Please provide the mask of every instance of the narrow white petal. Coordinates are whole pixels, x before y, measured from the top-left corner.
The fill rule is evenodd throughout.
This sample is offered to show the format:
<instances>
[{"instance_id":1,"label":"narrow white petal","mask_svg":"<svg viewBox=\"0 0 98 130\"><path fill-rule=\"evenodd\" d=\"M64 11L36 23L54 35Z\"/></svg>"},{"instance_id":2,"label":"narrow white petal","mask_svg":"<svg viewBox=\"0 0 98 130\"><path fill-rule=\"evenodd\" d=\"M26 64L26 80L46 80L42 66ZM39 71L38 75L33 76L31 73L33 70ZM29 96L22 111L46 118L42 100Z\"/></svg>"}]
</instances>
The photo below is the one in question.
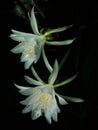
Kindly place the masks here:
<instances>
[{"instance_id":1,"label":"narrow white petal","mask_svg":"<svg viewBox=\"0 0 98 130\"><path fill-rule=\"evenodd\" d=\"M16 84L13 84L19 89L19 93L21 93L23 95L30 95L34 93L39 92L39 89L28 87L20 86Z\"/></svg>"},{"instance_id":2,"label":"narrow white petal","mask_svg":"<svg viewBox=\"0 0 98 130\"><path fill-rule=\"evenodd\" d=\"M51 45L61 46L64 45L69 45L73 43L73 41L77 38L73 38L75 39L61 41L46 41L46 44Z\"/></svg>"},{"instance_id":3,"label":"narrow white petal","mask_svg":"<svg viewBox=\"0 0 98 130\"><path fill-rule=\"evenodd\" d=\"M25 55L23 52L20 58L21 62L29 61L28 60L28 55Z\"/></svg>"},{"instance_id":4,"label":"narrow white petal","mask_svg":"<svg viewBox=\"0 0 98 130\"><path fill-rule=\"evenodd\" d=\"M56 122L58 121L58 116L57 118L58 114L58 106L56 100L54 99L53 105L52 105L50 109L52 109L48 111L50 111L51 118Z\"/></svg>"},{"instance_id":5,"label":"narrow white petal","mask_svg":"<svg viewBox=\"0 0 98 130\"><path fill-rule=\"evenodd\" d=\"M29 41L34 41L34 37L35 38L39 37L34 34L22 32L20 31L12 30L13 34L12 33L9 37L14 40L17 41L22 42L27 41L31 42Z\"/></svg>"},{"instance_id":6,"label":"narrow white petal","mask_svg":"<svg viewBox=\"0 0 98 130\"><path fill-rule=\"evenodd\" d=\"M45 111L45 117L49 124L51 124L52 123L51 116L49 111Z\"/></svg>"},{"instance_id":7,"label":"narrow white petal","mask_svg":"<svg viewBox=\"0 0 98 130\"><path fill-rule=\"evenodd\" d=\"M30 67L33 63L35 59L35 58L32 57L32 59L26 61L24 65L25 70L26 69L29 69Z\"/></svg>"},{"instance_id":8,"label":"narrow white petal","mask_svg":"<svg viewBox=\"0 0 98 130\"><path fill-rule=\"evenodd\" d=\"M57 111L54 111L52 115L53 120L56 122L58 121L58 116L57 118L58 114L57 116Z\"/></svg>"},{"instance_id":9,"label":"narrow white petal","mask_svg":"<svg viewBox=\"0 0 98 130\"><path fill-rule=\"evenodd\" d=\"M13 29L11 30L13 34L18 35L22 35L23 36L27 35L27 33L20 31L18 31Z\"/></svg>"},{"instance_id":10,"label":"narrow white petal","mask_svg":"<svg viewBox=\"0 0 98 130\"><path fill-rule=\"evenodd\" d=\"M31 15L30 20L31 26L34 33L39 35L39 33L37 23L36 18L34 12L34 6L31 11Z\"/></svg>"},{"instance_id":11,"label":"narrow white petal","mask_svg":"<svg viewBox=\"0 0 98 130\"><path fill-rule=\"evenodd\" d=\"M26 87L18 85L14 83L14 84L18 89L22 90L26 90L30 88L31 87Z\"/></svg>"},{"instance_id":12,"label":"narrow white petal","mask_svg":"<svg viewBox=\"0 0 98 130\"><path fill-rule=\"evenodd\" d=\"M37 36L34 34L28 33L20 31L14 30L12 28L11 32L12 30L13 35L21 36L26 37L26 36L30 37Z\"/></svg>"},{"instance_id":13,"label":"narrow white petal","mask_svg":"<svg viewBox=\"0 0 98 130\"><path fill-rule=\"evenodd\" d=\"M56 95L58 98L59 102L61 105L65 105L68 104L67 101L57 94Z\"/></svg>"},{"instance_id":14,"label":"narrow white petal","mask_svg":"<svg viewBox=\"0 0 98 130\"><path fill-rule=\"evenodd\" d=\"M50 76L49 75L48 83L50 84L54 84L55 80L56 80L58 73L58 64L57 60L55 60L53 70Z\"/></svg>"},{"instance_id":15,"label":"narrow white petal","mask_svg":"<svg viewBox=\"0 0 98 130\"><path fill-rule=\"evenodd\" d=\"M39 103L39 100L41 96L37 94L32 94L32 95L26 98L25 100L19 102L22 104L25 105L32 105L37 107Z\"/></svg>"},{"instance_id":16,"label":"narrow white petal","mask_svg":"<svg viewBox=\"0 0 98 130\"><path fill-rule=\"evenodd\" d=\"M32 105L28 105L30 106L26 106L22 111L22 113L27 113L31 111L32 109Z\"/></svg>"},{"instance_id":17,"label":"narrow white petal","mask_svg":"<svg viewBox=\"0 0 98 130\"><path fill-rule=\"evenodd\" d=\"M21 43L19 44L12 49L11 48L11 52L16 53L14 54L21 53L22 53L24 49L25 48L23 43Z\"/></svg>"},{"instance_id":18,"label":"narrow white petal","mask_svg":"<svg viewBox=\"0 0 98 130\"><path fill-rule=\"evenodd\" d=\"M23 95L26 95L27 96L32 94L33 92L33 88L28 88L30 89L22 90L18 91Z\"/></svg>"},{"instance_id":19,"label":"narrow white petal","mask_svg":"<svg viewBox=\"0 0 98 130\"><path fill-rule=\"evenodd\" d=\"M30 84L38 86L43 84L42 83L38 81L31 78L30 77L25 75L24 77L26 81Z\"/></svg>"},{"instance_id":20,"label":"narrow white petal","mask_svg":"<svg viewBox=\"0 0 98 130\"><path fill-rule=\"evenodd\" d=\"M59 107L58 108L58 104L56 108L57 113L60 113L61 111Z\"/></svg>"},{"instance_id":21,"label":"narrow white petal","mask_svg":"<svg viewBox=\"0 0 98 130\"><path fill-rule=\"evenodd\" d=\"M41 110L34 110L36 111L32 111L31 116L32 120L35 120L41 116Z\"/></svg>"},{"instance_id":22,"label":"narrow white petal","mask_svg":"<svg viewBox=\"0 0 98 130\"><path fill-rule=\"evenodd\" d=\"M25 41L25 38L23 36L19 35L12 34L9 36L12 40L20 42L22 41Z\"/></svg>"},{"instance_id":23,"label":"narrow white petal","mask_svg":"<svg viewBox=\"0 0 98 130\"><path fill-rule=\"evenodd\" d=\"M29 105L29 103L32 99L32 95L28 97L24 100L19 102L22 104L25 105Z\"/></svg>"},{"instance_id":24,"label":"narrow white petal","mask_svg":"<svg viewBox=\"0 0 98 130\"><path fill-rule=\"evenodd\" d=\"M39 96L41 92L40 87L39 85L38 87L30 88L30 87L27 89L18 91L23 95L27 95L26 96L30 95L37 96L39 93Z\"/></svg>"}]
</instances>

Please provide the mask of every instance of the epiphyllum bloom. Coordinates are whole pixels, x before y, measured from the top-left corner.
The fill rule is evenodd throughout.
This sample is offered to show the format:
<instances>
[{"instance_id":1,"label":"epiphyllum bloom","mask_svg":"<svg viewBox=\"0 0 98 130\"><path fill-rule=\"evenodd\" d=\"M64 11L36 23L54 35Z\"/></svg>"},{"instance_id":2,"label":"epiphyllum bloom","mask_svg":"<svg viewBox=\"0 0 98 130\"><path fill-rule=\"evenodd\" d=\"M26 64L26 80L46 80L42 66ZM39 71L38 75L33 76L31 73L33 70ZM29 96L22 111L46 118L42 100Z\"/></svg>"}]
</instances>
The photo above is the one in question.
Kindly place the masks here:
<instances>
[{"instance_id":1,"label":"epiphyllum bloom","mask_svg":"<svg viewBox=\"0 0 98 130\"><path fill-rule=\"evenodd\" d=\"M45 83L38 75L33 67L32 66L32 71L36 79L36 80L29 77L30 76L25 76L25 80L32 85L33 85L37 86L33 88L32 87L28 87L20 86L15 84L15 85L19 90L19 91L22 95L29 96L26 99L20 102L21 104L26 105L22 112L25 113L27 113L31 111L31 118L34 120L38 118L44 114L45 118L51 125L52 119L56 122L58 121L58 114L60 111L60 109L57 103L56 97L57 97L60 104L62 105L66 105L67 103L66 99L74 102L79 102L83 101L82 99L78 98L67 97L62 98L62 96L56 93L55 90L56 87L59 87L68 83L72 81L76 76L76 75L60 83L56 84L55 85L56 78L57 80L58 70L58 63L59 62L55 61L53 69L53 71L50 75L48 79L48 83Z\"/></svg>"},{"instance_id":2,"label":"epiphyllum bloom","mask_svg":"<svg viewBox=\"0 0 98 130\"><path fill-rule=\"evenodd\" d=\"M37 23L36 18L34 12L34 8L32 8L31 12L31 16L29 16L31 26L34 33L34 34L22 32L14 30L12 30L12 35L11 33L10 38L14 40L14 41L18 41L20 43L10 51L12 51L12 52L17 54L18 53L22 53L21 58L21 62L25 62L25 69L29 69L29 67L30 67L32 63L36 63L39 59L45 43L49 45L68 45L72 43L74 39L61 41L52 41L50 40L54 37L51 37L51 34L63 31L72 26L67 26L55 29L45 31L46 32L42 33L43 31L42 31L43 29L39 32Z\"/></svg>"}]
</instances>

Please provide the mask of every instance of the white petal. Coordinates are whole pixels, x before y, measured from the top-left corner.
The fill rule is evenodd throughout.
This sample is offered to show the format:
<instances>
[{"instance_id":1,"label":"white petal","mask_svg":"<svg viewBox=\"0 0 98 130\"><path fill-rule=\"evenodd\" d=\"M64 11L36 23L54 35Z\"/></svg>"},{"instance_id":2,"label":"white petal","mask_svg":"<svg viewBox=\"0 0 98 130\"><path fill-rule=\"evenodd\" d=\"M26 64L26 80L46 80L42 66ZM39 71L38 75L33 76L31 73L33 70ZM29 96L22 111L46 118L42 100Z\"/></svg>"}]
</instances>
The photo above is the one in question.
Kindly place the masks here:
<instances>
[{"instance_id":1,"label":"white petal","mask_svg":"<svg viewBox=\"0 0 98 130\"><path fill-rule=\"evenodd\" d=\"M28 97L24 100L19 102L22 104L25 105L30 105L29 102L31 102L33 98L32 94L31 96Z\"/></svg>"},{"instance_id":2,"label":"white petal","mask_svg":"<svg viewBox=\"0 0 98 130\"><path fill-rule=\"evenodd\" d=\"M56 122L58 121L58 117L56 116L58 116L56 111L54 111L52 115L53 120Z\"/></svg>"},{"instance_id":3,"label":"white petal","mask_svg":"<svg viewBox=\"0 0 98 130\"><path fill-rule=\"evenodd\" d=\"M22 89L19 91L22 95L26 95L26 96L30 95L35 94L35 95L40 94L41 90L39 88L41 87L34 88L30 88L30 87L27 89Z\"/></svg>"},{"instance_id":4,"label":"white petal","mask_svg":"<svg viewBox=\"0 0 98 130\"><path fill-rule=\"evenodd\" d=\"M59 102L61 105L65 105L68 104L67 101L60 96L56 93L56 95L58 98Z\"/></svg>"},{"instance_id":5,"label":"white petal","mask_svg":"<svg viewBox=\"0 0 98 130\"><path fill-rule=\"evenodd\" d=\"M53 70L50 76L49 75L48 83L50 84L54 84L55 80L56 80L58 73L58 64L57 60L55 60Z\"/></svg>"},{"instance_id":6,"label":"white petal","mask_svg":"<svg viewBox=\"0 0 98 130\"><path fill-rule=\"evenodd\" d=\"M27 95L25 96L30 95L31 95L33 91L33 88L27 88L29 89L21 90L18 92L22 94L23 95Z\"/></svg>"},{"instance_id":7,"label":"white petal","mask_svg":"<svg viewBox=\"0 0 98 130\"><path fill-rule=\"evenodd\" d=\"M31 111L32 109L32 105L28 105L30 106L26 106L22 111L22 113L27 113Z\"/></svg>"},{"instance_id":8,"label":"white petal","mask_svg":"<svg viewBox=\"0 0 98 130\"><path fill-rule=\"evenodd\" d=\"M41 110L34 110L36 111L32 111L31 116L32 120L34 120L40 117L41 115Z\"/></svg>"},{"instance_id":9,"label":"white petal","mask_svg":"<svg viewBox=\"0 0 98 130\"><path fill-rule=\"evenodd\" d=\"M31 11L31 15L30 20L31 26L34 33L39 35L39 33L37 23L36 18L34 12L34 6Z\"/></svg>"},{"instance_id":10,"label":"white petal","mask_svg":"<svg viewBox=\"0 0 98 130\"><path fill-rule=\"evenodd\" d=\"M33 63L35 59L36 58L32 58L32 59L26 61L24 65L25 70L26 69L29 69L30 67Z\"/></svg>"},{"instance_id":11,"label":"white petal","mask_svg":"<svg viewBox=\"0 0 98 130\"><path fill-rule=\"evenodd\" d=\"M11 29L13 30L11 30L14 36L15 35L25 37L36 37L36 35L34 34L24 32Z\"/></svg>"},{"instance_id":12,"label":"white petal","mask_svg":"<svg viewBox=\"0 0 98 130\"><path fill-rule=\"evenodd\" d=\"M57 110L56 109L57 113L60 113L61 111L59 107L58 108L58 104L56 108Z\"/></svg>"},{"instance_id":13,"label":"white petal","mask_svg":"<svg viewBox=\"0 0 98 130\"><path fill-rule=\"evenodd\" d=\"M23 53L22 54L20 58L21 62L29 61L28 60L28 55L27 55Z\"/></svg>"},{"instance_id":14,"label":"white petal","mask_svg":"<svg viewBox=\"0 0 98 130\"><path fill-rule=\"evenodd\" d=\"M24 37L20 35L20 36L13 34L11 34L10 37L12 40L20 42L23 41L25 41L25 38Z\"/></svg>"},{"instance_id":15,"label":"white petal","mask_svg":"<svg viewBox=\"0 0 98 130\"><path fill-rule=\"evenodd\" d=\"M50 112L51 118L53 118L53 119L56 123L58 120L58 116L57 118L58 114L58 106L56 100L55 101L52 106L51 109L52 110L49 110L51 113Z\"/></svg>"},{"instance_id":16,"label":"white petal","mask_svg":"<svg viewBox=\"0 0 98 130\"><path fill-rule=\"evenodd\" d=\"M42 90L38 89L41 87L35 88L27 87L16 85L18 84L13 84L19 89L19 93L21 93L23 95L30 95L34 93L38 93Z\"/></svg>"},{"instance_id":17,"label":"white petal","mask_svg":"<svg viewBox=\"0 0 98 130\"><path fill-rule=\"evenodd\" d=\"M14 30L12 30L13 34L12 33L9 37L14 40L17 41L21 42L28 41L33 41L35 37L36 39L37 36L36 35L29 33L22 32Z\"/></svg>"},{"instance_id":18,"label":"white petal","mask_svg":"<svg viewBox=\"0 0 98 130\"><path fill-rule=\"evenodd\" d=\"M18 89L23 90L27 90L31 87L26 87L15 84L14 84Z\"/></svg>"},{"instance_id":19,"label":"white petal","mask_svg":"<svg viewBox=\"0 0 98 130\"><path fill-rule=\"evenodd\" d=\"M11 48L11 52L18 54L16 53L22 53L25 47L23 43L18 44L17 46L12 49Z\"/></svg>"},{"instance_id":20,"label":"white petal","mask_svg":"<svg viewBox=\"0 0 98 130\"><path fill-rule=\"evenodd\" d=\"M45 117L49 124L51 124L52 123L51 118L50 112L49 111L45 111Z\"/></svg>"},{"instance_id":21,"label":"white petal","mask_svg":"<svg viewBox=\"0 0 98 130\"><path fill-rule=\"evenodd\" d=\"M37 107L39 103L40 97L41 99L41 94L39 93L34 94L34 92L32 95L28 97L24 100L20 102L21 104L26 105L32 105Z\"/></svg>"}]
</instances>

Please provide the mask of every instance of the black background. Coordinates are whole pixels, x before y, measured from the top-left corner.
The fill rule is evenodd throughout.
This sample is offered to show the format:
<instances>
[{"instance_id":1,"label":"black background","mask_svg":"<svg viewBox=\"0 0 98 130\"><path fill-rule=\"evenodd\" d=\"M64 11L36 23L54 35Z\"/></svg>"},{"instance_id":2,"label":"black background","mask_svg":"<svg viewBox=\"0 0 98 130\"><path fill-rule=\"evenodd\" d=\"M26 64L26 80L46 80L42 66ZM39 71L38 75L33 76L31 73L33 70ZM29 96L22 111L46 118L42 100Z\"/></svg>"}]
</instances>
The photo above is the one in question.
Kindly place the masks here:
<instances>
[{"instance_id":1,"label":"black background","mask_svg":"<svg viewBox=\"0 0 98 130\"><path fill-rule=\"evenodd\" d=\"M53 0L48 0L47 4L41 0L40 3L43 8L44 13L46 14L45 25L54 26L70 24L74 24L75 32L78 36L78 41L70 48L72 49L67 67L69 71L65 72L70 74L72 69L69 68L73 65L79 70L79 74L76 80L69 84L65 92L68 96L75 96L83 98L86 102L78 104L70 103L66 106L61 106L61 112L58 117L58 123L53 122L50 126L46 121L44 117L42 117L34 121L32 121L29 114L21 114L21 110L24 108L18 103L23 98L18 92L16 88L14 87L13 82L16 82L22 85L24 81L23 76L25 73L23 66L19 59L20 55L15 55L10 52L10 49L16 45L8 36L11 32L9 31L13 28L18 30L22 29L25 31L30 29L28 22L19 17L14 15L12 11L14 6L13 1L9 0L10 1L3 1L0 5L0 35L0 53L1 85L0 84L1 90L1 96L3 92L3 96L1 98L1 108L3 108L2 117L3 121L3 130L6 125L7 129L11 130L16 128L17 129L55 129L74 130L72 129L79 130L85 130L90 129L97 130L98 128L98 70L98 14L98 6L97 1L93 0L89 1L81 0L63 0L59 1ZM3 103L3 107L2 106Z\"/></svg>"}]
</instances>

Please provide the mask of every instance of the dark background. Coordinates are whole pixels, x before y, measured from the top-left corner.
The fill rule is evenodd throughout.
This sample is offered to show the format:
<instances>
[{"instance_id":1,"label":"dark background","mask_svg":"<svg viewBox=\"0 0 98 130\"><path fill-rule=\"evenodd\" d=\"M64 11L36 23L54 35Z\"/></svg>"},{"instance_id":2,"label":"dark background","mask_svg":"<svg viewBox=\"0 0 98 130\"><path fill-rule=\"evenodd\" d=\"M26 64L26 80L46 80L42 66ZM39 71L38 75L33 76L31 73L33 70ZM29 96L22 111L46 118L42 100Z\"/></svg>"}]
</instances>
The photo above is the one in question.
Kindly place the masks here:
<instances>
[{"instance_id":1,"label":"dark background","mask_svg":"<svg viewBox=\"0 0 98 130\"><path fill-rule=\"evenodd\" d=\"M25 73L22 62L20 64L19 55L13 55L10 51L16 44L7 36L11 33L10 31L11 29L24 30L30 30L30 27L27 21L13 14L13 9L14 5L12 0L8 1L3 1L0 5L0 34L0 52L1 86L0 84L1 90L1 95L4 94L1 98L2 103L1 104L1 108L3 108L2 115L3 123L3 130L6 125L7 129L11 130L16 128L17 129L56 129L73 130L71 129L80 130L85 130L90 129L97 130L98 128L98 70L98 45L97 47L98 41L98 6L97 1L93 0L89 1L81 0L64 0L58 1L54 0L50 0L46 3L42 0L39 2L43 10L46 15L45 22L44 24L50 26L56 26L60 25L61 26L71 24L75 24L70 36L77 35L77 39L75 43L71 47L71 52L69 58L65 67L65 72L70 75L75 70L79 70L79 74L77 78L71 83L66 88L64 94L68 96L74 96L83 98L85 102L77 104L73 103L69 103L68 105L61 107L61 112L58 116L58 123L53 122L50 126L46 121L44 117L42 117L34 121L32 121L30 117L30 113L28 114L21 114L21 110L25 107L21 105L20 106L19 101L24 98L18 92L16 88L14 87L13 82L16 82L24 86L24 81L23 77ZM57 56L62 56L64 49L61 48L60 53L61 54ZM3 103L3 107L2 106Z\"/></svg>"}]
</instances>

